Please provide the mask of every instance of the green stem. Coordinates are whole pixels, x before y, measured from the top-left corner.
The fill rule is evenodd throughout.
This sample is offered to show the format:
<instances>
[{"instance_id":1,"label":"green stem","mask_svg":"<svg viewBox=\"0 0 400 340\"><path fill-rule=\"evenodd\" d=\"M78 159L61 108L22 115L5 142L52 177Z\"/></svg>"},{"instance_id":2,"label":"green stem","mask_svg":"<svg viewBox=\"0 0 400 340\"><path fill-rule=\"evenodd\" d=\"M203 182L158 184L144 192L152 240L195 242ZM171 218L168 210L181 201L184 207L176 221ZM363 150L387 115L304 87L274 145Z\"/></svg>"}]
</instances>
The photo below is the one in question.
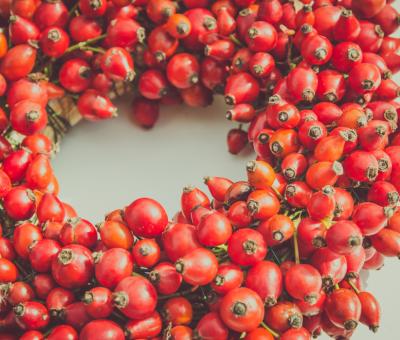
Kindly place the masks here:
<instances>
[{"instance_id":1,"label":"green stem","mask_svg":"<svg viewBox=\"0 0 400 340\"><path fill-rule=\"evenodd\" d=\"M278 338L279 338L279 334L271 329L270 327L263 322L262 321L261 326L264 328L269 332L270 332L273 337Z\"/></svg>"},{"instance_id":2,"label":"green stem","mask_svg":"<svg viewBox=\"0 0 400 340\"><path fill-rule=\"evenodd\" d=\"M99 47L86 46L81 49L81 50L86 51L92 51L96 53L104 54L105 52L105 50L104 49Z\"/></svg>"},{"instance_id":3,"label":"green stem","mask_svg":"<svg viewBox=\"0 0 400 340\"><path fill-rule=\"evenodd\" d=\"M82 49L87 46L97 42L105 38L106 38L107 34L103 34L95 38L86 40L87 41L80 42L76 44L71 46L67 49L65 53L70 53L76 50Z\"/></svg>"},{"instance_id":4,"label":"green stem","mask_svg":"<svg viewBox=\"0 0 400 340\"><path fill-rule=\"evenodd\" d=\"M295 212L291 215L288 216L295 222L300 218L304 211L305 210L299 210Z\"/></svg>"},{"instance_id":5,"label":"green stem","mask_svg":"<svg viewBox=\"0 0 400 340\"><path fill-rule=\"evenodd\" d=\"M301 220L301 217L302 211L298 211L291 216L290 217L293 221L295 228L295 230L293 236L294 252L295 262L296 264L300 264L300 259L298 241L298 234L297 229L299 224Z\"/></svg>"},{"instance_id":6,"label":"green stem","mask_svg":"<svg viewBox=\"0 0 400 340\"><path fill-rule=\"evenodd\" d=\"M228 253L227 252L227 246L225 245L219 245L221 246L213 247L212 249L213 253L217 255L224 254Z\"/></svg>"},{"instance_id":7,"label":"green stem","mask_svg":"<svg viewBox=\"0 0 400 340\"><path fill-rule=\"evenodd\" d=\"M241 41L237 38L235 34L230 34L232 35L229 35L230 40L235 43L235 45L239 46L240 47L244 46L243 45Z\"/></svg>"}]
</instances>

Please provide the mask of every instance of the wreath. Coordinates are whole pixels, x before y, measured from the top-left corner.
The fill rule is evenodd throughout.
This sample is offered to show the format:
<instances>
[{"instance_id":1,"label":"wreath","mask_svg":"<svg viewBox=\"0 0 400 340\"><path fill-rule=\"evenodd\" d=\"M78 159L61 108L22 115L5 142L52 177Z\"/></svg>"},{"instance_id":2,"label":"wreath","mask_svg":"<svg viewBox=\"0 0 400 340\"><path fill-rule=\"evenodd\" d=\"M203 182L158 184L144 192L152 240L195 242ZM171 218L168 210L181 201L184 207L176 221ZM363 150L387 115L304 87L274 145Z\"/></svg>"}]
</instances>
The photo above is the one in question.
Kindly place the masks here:
<instances>
[{"instance_id":1,"label":"wreath","mask_svg":"<svg viewBox=\"0 0 400 340\"><path fill-rule=\"evenodd\" d=\"M373 294L363 289L359 271L381 269L385 257L400 257L400 135L398 129L399 87L391 75L400 69L400 39L393 36L399 25L399 14L391 0L110 0L1 0L0 5L0 223L0 339L116 339L165 339L186 340L260 339L306 340L324 333L337 339L349 339L361 322L376 333L380 323L380 306ZM124 95L133 96L132 115L139 126L149 129L158 121L160 106L182 104L197 107L210 105L215 95L223 95L228 106L226 117L237 125L227 133L228 150L234 155L251 146L257 157L246 165L246 179L236 182L224 177L205 177L208 194L196 187L185 187L180 198L180 210L170 219L160 203L150 198L138 198L127 206L108 213L103 221L96 225L78 216L73 207L59 199L59 185L50 163L63 136L82 119L97 121L117 116L117 108L111 100Z\"/></svg>"}]
</instances>

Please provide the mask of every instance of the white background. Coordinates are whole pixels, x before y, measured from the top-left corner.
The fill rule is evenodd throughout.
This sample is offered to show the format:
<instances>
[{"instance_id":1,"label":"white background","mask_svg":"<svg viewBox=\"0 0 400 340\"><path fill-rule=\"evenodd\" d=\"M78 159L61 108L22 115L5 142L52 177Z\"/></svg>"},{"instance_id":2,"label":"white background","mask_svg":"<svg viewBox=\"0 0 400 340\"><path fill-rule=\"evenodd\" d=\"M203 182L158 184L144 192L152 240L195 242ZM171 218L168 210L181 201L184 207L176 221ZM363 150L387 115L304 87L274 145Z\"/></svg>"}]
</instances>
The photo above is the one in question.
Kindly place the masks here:
<instances>
[{"instance_id":1,"label":"white background","mask_svg":"<svg viewBox=\"0 0 400 340\"><path fill-rule=\"evenodd\" d=\"M95 222L101 221L106 213L116 208L122 208L138 197L147 196L159 200L166 208L171 217L178 210L181 190L186 185L194 185L207 190L202 183L203 176L224 176L236 180L245 179L245 162L254 157L250 151L240 156L232 156L226 151L225 133L234 125L224 118L225 106L220 99L212 106L205 109L194 109L183 106L177 107L163 108L160 120L153 130L145 131L132 124L129 120L129 103L120 104L120 117L114 120L98 123L82 122L72 129L62 142L61 149L53 164L61 187L61 198L73 205L81 216ZM364 326L360 325L353 339L360 340L370 339L383 340L395 340L400 338L396 331L399 321L400 295L399 297L400 264L398 260L388 260L384 268L378 272L372 272L368 281L368 289L376 295L381 303L383 311L381 330L375 335Z\"/></svg>"}]
</instances>

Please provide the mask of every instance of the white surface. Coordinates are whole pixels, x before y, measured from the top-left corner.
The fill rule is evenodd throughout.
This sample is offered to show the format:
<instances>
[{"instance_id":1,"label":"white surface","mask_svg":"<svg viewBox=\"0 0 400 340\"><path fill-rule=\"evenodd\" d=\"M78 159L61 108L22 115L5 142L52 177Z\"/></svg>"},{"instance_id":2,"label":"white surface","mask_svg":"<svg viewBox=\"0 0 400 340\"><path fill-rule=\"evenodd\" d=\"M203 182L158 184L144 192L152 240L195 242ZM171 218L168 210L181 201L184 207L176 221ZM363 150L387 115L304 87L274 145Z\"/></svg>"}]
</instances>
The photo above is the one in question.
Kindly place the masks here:
<instances>
[{"instance_id":1,"label":"white surface","mask_svg":"<svg viewBox=\"0 0 400 340\"><path fill-rule=\"evenodd\" d=\"M189 184L198 186L206 191L201 179L207 175L226 176L236 181L245 178L245 162L254 156L250 153L240 156L232 156L226 152L225 133L234 125L224 119L225 106L219 99L216 104L206 109L193 109L186 107L163 108L160 121L153 130L145 131L132 124L128 119L128 107L121 105L121 116L115 120L98 123L83 122L74 128L66 137L61 145L61 152L54 162L54 168L61 185L61 198L73 204L80 215L94 222L100 221L108 211L125 206L138 197L147 196L157 199L165 206L171 217L178 210L181 188ZM371 272L368 289L377 296L382 305L383 317L381 328L378 334L374 335L365 327L360 325L353 339L360 340L370 339L383 340L395 340L400 338L396 331L398 324L398 310L400 299L397 288L400 277L400 262L391 259L380 272Z\"/></svg>"},{"instance_id":2,"label":"white surface","mask_svg":"<svg viewBox=\"0 0 400 340\"><path fill-rule=\"evenodd\" d=\"M246 155L236 156L228 154L226 144L226 132L235 125L224 119L224 105L220 100L218 105L196 110L183 106L163 108L158 122L152 130L143 130L129 121L129 103L121 103L119 118L98 123L81 122L68 133L61 144L61 152L56 158L53 164L61 186L61 197L76 206L81 216L96 222L102 219L105 213L116 208L122 208L138 197L148 196L160 201L164 205L171 217L179 208L181 191L184 186L191 185L207 190L202 181L204 176L224 176L236 180L242 179L245 174L246 160L253 157L250 146Z\"/></svg>"}]
</instances>

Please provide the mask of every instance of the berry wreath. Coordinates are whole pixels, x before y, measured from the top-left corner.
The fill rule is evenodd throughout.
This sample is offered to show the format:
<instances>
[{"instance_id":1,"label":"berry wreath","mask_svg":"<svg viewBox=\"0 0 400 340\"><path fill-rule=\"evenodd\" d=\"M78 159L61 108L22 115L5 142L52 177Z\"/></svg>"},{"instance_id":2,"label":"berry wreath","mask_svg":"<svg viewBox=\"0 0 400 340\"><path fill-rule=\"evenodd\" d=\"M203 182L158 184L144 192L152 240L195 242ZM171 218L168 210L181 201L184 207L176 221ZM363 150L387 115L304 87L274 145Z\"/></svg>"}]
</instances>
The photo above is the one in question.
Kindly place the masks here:
<instances>
[{"instance_id":1,"label":"berry wreath","mask_svg":"<svg viewBox=\"0 0 400 340\"><path fill-rule=\"evenodd\" d=\"M363 289L359 271L381 269L385 257L400 257L400 219L399 204L400 174L400 134L397 128L400 88L391 76L400 69L400 39L393 35L400 24L395 2L388 0L216 0L78 0L0 0L0 8L0 163L0 339L253 339L304 340L324 333L338 339L349 339L360 322L376 332L380 323L380 307L376 297ZM225 177L205 177L210 196L194 186L185 188L180 199L181 209L171 220L158 201L140 197L124 208L110 212L97 226L77 216L73 207L58 198L59 188L50 160L64 134L83 118L94 121L115 117L117 110L111 99L134 92L132 115L140 126L150 129L157 121L160 105L182 104L199 108L211 104L214 94L223 94L229 109L225 117L240 125L227 133L228 150L235 155L250 144L258 157L246 165L247 179L236 183Z\"/></svg>"}]
</instances>

